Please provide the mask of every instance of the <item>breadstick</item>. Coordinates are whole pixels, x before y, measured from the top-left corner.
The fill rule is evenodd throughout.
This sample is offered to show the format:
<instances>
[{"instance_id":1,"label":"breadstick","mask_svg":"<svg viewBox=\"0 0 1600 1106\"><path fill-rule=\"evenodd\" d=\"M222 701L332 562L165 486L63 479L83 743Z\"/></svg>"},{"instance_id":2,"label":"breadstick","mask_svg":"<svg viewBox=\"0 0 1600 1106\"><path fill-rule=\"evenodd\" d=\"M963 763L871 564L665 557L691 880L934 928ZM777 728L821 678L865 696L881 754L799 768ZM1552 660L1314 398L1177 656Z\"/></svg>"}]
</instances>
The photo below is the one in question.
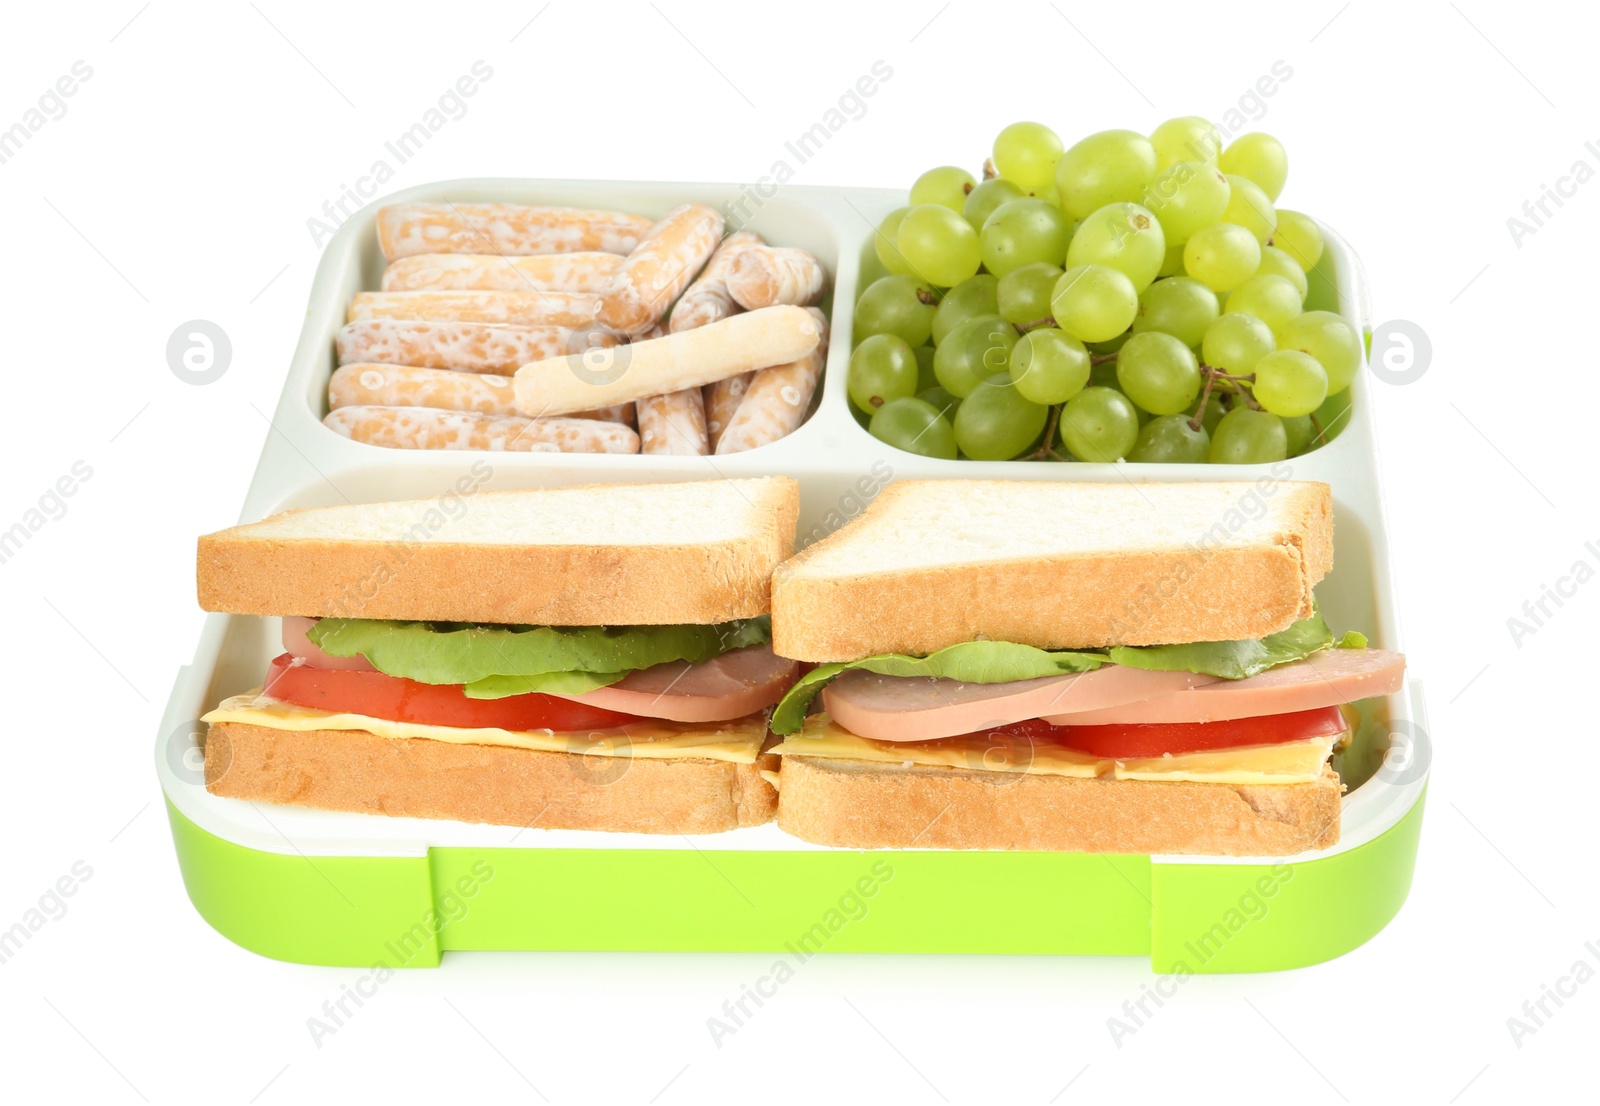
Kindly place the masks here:
<instances>
[{"instance_id":1,"label":"breadstick","mask_svg":"<svg viewBox=\"0 0 1600 1106\"><path fill-rule=\"evenodd\" d=\"M632 429L616 423L576 418L524 419L415 407L357 406L332 410L322 421L339 434L367 444L390 448L589 453L638 453L639 437Z\"/></svg>"},{"instance_id":2,"label":"breadstick","mask_svg":"<svg viewBox=\"0 0 1600 1106\"><path fill-rule=\"evenodd\" d=\"M622 346L533 362L520 368L513 379L518 409L526 416L560 415L574 411L647 398L702 385L759 368L791 362L811 351L820 339L820 326L804 308L781 306L736 315L701 328Z\"/></svg>"},{"instance_id":3,"label":"breadstick","mask_svg":"<svg viewBox=\"0 0 1600 1106\"><path fill-rule=\"evenodd\" d=\"M408 203L382 207L377 216L378 240L387 260L427 253L528 255L598 251L627 255L650 228L650 219L613 211L498 203Z\"/></svg>"},{"instance_id":4,"label":"breadstick","mask_svg":"<svg viewBox=\"0 0 1600 1106\"><path fill-rule=\"evenodd\" d=\"M703 389L709 447L714 452L722 434L741 402L755 373L751 372L714 382Z\"/></svg>"},{"instance_id":5,"label":"breadstick","mask_svg":"<svg viewBox=\"0 0 1600 1106\"><path fill-rule=\"evenodd\" d=\"M718 455L736 453L766 445L793 432L804 419L825 366L827 349L827 321L818 309L809 308L822 332L822 338L812 351L794 362L761 370L755 374L736 412L721 434L716 449Z\"/></svg>"},{"instance_id":6,"label":"breadstick","mask_svg":"<svg viewBox=\"0 0 1600 1106\"><path fill-rule=\"evenodd\" d=\"M665 395L641 399L636 403L642 454L706 455L710 452L706 412L700 388L693 387Z\"/></svg>"},{"instance_id":7,"label":"breadstick","mask_svg":"<svg viewBox=\"0 0 1600 1106\"><path fill-rule=\"evenodd\" d=\"M566 327L546 326L528 327L498 324L386 319L367 319L346 324L334 336L338 363L380 363L509 375L528 362L580 351L591 347L616 345L618 338L597 330L575 331Z\"/></svg>"},{"instance_id":8,"label":"breadstick","mask_svg":"<svg viewBox=\"0 0 1600 1106\"><path fill-rule=\"evenodd\" d=\"M598 317L600 324L631 335L641 335L660 320L716 250L725 223L721 214L702 204L686 204L674 209L655 224L625 260L623 266L604 291Z\"/></svg>"},{"instance_id":9,"label":"breadstick","mask_svg":"<svg viewBox=\"0 0 1600 1106\"><path fill-rule=\"evenodd\" d=\"M596 296L586 293L517 291L398 291L398 292L356 292L347 315L347 321L376 318L514 324L528 326L551 325L572 328L592 328L600 302Z\"/></svg>"},{"instance_id":10,"label":"breadstick","mask_svg":"<svg viewBox=\"0 0 1600 1106\"><path fill-rule=\"evenodd\" d=\"M825 277L824 270L816 257L804 250L763 246L742 251L734 258L727 280L728 291L735 302L747 309L783 304L810 305L820 300Z\"/></svg>"},{"instance_id":11,"label":"breadstick","mask_svg":"<svg viewBox=\"0 0 1600 1106\"><path fill-rule=\"evenodd\" d=\"M382 276L382 291L436 290L464 290L600 292L622 267L623 257L604 251L517 257L494 254L422 254L401 258L388 265Z\"/></svg>"},{"instance_id":12,"label":"breadstick","mask_svg":"<svg viewBox=\"0 0 1600 1106\"><path fill-rule=\"evenodd\" d=\"M672 308L669 324L670 331L674 333L702 326L733 314L738 308L728 293L726 282L735 255L747 248L762 245L762 240L754 232L740 231L725 238L700 275L685 291Z\"/></svg>"}]
</instances>

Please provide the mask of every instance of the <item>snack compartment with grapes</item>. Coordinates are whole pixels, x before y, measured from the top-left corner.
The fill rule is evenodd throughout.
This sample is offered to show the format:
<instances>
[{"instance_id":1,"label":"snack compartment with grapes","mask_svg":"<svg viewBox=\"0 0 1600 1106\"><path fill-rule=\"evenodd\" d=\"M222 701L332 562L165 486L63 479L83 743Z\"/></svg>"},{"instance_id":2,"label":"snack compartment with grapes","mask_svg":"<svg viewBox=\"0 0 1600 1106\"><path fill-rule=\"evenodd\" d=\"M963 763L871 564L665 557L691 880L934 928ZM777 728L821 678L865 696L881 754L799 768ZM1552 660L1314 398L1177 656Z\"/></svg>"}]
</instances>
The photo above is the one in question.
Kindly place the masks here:
<instances>
[{"instance_id":1,"label":"snack compartment with grapes","mask_svg":"<svg viewBox=\"0 0 1600 1106\"><path fill-rule=\"evenodd\" d=\"M1271 135L1250 132L1228 141L1198 116L1164 122L1148 135L1129 130L1102 131L1069 145L1042 123L1016 123L1001 131L979 177L953 165L930 169L913 183L907 205L891 211L875 229L855 310L846 390L855 419L874 437L898 449L939 459L1183 463L1272 463L1330 442L1350 419L1350 388L1364 360L1363 337L1342 314L1317 221L1277 205L1289 172L1287 154Z\"/></svg>"}]
</instances>

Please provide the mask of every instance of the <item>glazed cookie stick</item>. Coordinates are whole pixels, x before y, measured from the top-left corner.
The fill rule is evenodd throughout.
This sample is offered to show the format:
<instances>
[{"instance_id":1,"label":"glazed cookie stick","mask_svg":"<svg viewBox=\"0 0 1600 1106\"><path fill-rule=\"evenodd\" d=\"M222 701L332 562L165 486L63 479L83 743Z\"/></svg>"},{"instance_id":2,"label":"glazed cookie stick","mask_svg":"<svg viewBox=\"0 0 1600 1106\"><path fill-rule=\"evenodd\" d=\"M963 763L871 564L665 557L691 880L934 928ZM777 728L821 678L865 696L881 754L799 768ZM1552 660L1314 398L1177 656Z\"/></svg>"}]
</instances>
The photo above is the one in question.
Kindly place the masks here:
<instances>
[{"instance_id":1,"label":"glazed cookie stick","mask_svg":"<svg viewBox=\"0 0 1600 1106\"><path fill-rule=\"evenodd\" d=\"M827 322L820 310L811 307L809 311L823 335L814 349L794 362L767 368L755 373L738 409L720 435L716 450L718 455L735 453L759 447L786 436L798 427L804 418L825 366L827 347Z\"/></svg>"},{"instance_id":2,"label":"glazed cookie stick","mask_svg":"<svg viewBox=\"0 0 1600 1106\"><path fill-rule=\"evenodd\" d=\"M556 415L647 398L698 386L760 368L794 362L814 349L820 338L820 325L804 308L780 306L737 315L698 329L609 349L599 349L523 365L513 377L518 409L526 416Z\"/></svg>"},{"instance_id":3,"label":"glazed cookie stick","mask_svg":"<svg viewBox=\"0 0 1600 1106\"><path fill-rule=\"evenodd\" d=\"M338 364L377 363L509 375L528 362L618 343L615 337L596 330L575 331L567 327L408 320L383 318L346 323L334 336Z\"/></svg>"},{"instance_id":4,"label":"glazed cookie stick","mask_svg":"<svg viewBox=\"0 0 1600 1106\"><path fill-rule=\"evenodd\" d=\"M622 267L624 258L604 251L519 257L490 254L426 254L401 258L388 265L382 276L381 291L450 290L600 292Z\"/></svg>"},{"instance_id":5,"label":"glazed cookie stick","mask_svg":"<svg viewBox=\"0 0 1600 1106\"><path fill-rule=\"evenodd\" d=\"M380 318L487 323L506 323L528 326L551 325L572 328L592 328L600 301L595 295L582 293L522 291L399 291L395 292L357 292L353 298L346 321Z\"/></svg>"},{"instance_id":6,"label":"glazed cookie stick","mask_svg":"<svg viewBox=\"0 0 1600 1106\"><path fill-rule=\"evenodd\" d=\"M640 399L635 405L637 413L641 445L640 452L647 454L705 455L711 452L707 430L707 415L700 388L693 387L668 394Z\"/></svg>"},{"instance_id":7,"label":"glazed cookie stick","mask_svg":"<svg viewBox=\"0 0 1600 1106\"><path fill-rule=\"evenodd\" d=\"M734 301L747 309L783 304L808 305L820 301L825 272L817 258L805 250L762 246L743 251L734 259L727 281L727 288Z\"/></svg>"},{"instance_id":8,"label":"glazed cookie stick","mask_svg":"<svg viewBox=\"0 0 1600 1106\"><path fill-rule=\"evenodd\" d=\"M686 204L674 209L651 227L603 292L598 321L604 326L636 337L657 324L715 251L723 230L724 218L712 208L698 204Z\"/></svg>"},{"instance_id":9,"label":"glazed cookie stick","mask_svg":"<svg viewBox=\"0 0 1600 1106\"><path fill-rule=\"evenodd\" d=\"M684 292L672 309L668 329L673 333L696 328L724 318L740 309L728 292L727 281L735 256L745 249L762 245L760 237L753 232L739 231L725 238L699 276Z\"/></svg>"},{"instance_id":10,"label":"glazed cookie stick","mask_svg":"<svg viewBox=\"0 0 1600 1106\"><path fill-rule=\"evenodd\" d=\"M639 436L629 427L615 423L581 418L505 418L475 413L411 407L357 406L334 409L323 419L325 425L344 436L360 442L386 448L591 453L638 453Z\"/></svg>"},{"instance_id":11,"label":"glazed cookie stick","mask_svg":"<svg viewBox=\"0 0 1600 1106\"><path fill-rule=\"evenodd\" d=\"M642 217L610 211L498 203L411 203L386 206L378 212L377 229L380 245L387 260L421 254L450 253L525 255L598 251L627 255L650 228L650 221Z\"/></svg>"}]
</instances>

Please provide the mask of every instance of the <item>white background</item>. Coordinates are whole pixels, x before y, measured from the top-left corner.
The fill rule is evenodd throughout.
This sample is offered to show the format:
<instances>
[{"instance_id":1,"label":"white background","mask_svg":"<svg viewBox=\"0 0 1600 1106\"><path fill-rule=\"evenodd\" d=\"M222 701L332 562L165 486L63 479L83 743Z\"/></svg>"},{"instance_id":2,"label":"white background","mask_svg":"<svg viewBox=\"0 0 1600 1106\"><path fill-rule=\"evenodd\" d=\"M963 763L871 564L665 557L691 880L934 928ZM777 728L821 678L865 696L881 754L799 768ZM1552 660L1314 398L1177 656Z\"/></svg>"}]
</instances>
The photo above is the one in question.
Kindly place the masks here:
<instances>
[{"instance_id":1,"label":"white background","mask_svg":"<svg viewBox=\"0 0 1600 1106\"><path fill-rule=\"evenodd\" d=\"M10 619L0 929L15 921L78 860L94 871L56 919L0 968L0 1094L103 1102L274 1102L487 1097L536 1101L846 1100L1072 1102L1110 1099L1485 1102L1537 1098L1590 1079L1600 984L1586 984L1518 1048L1506 1022L1600 940L1600 897L1593 875L1593 632L1600 586L1584 586L1519 646L1506 621L1595 551L1595 247L1600 184L1588 182L1518 247L1505 221L1581 159L1598 168L1592 41L1574 6L1455 4L1025 4L657 5L168 3L106 5L25 5L8 14L0 126L15 122L80 58L94 75L0 171L7 362L0 529L12 524L79 459L94 475L0 572ZM1413 672L1427 681L1437 755L1414 891L1398 920L1367 946L1333 964L1274 976L1195 978L1119 1048L1106 1023L1153 978L1141 959L838 956L813 960L747 1027L715 1048L705 1021L769 965L769 955L455 955L439 970L402 973L318 1049L305 1023L359 973L272 963L228 944L197 917L181 886L150 760L161 704L202 623L193 592L193 537L235 521L299 327L318 252L305 225L479 58L495 75L391 185L471 175L752 182L877 59L894 75L795 182L905 187L926 166L979 163L1002 124L1036 117L1074 138L1193 112L1219 118L1278 59L1294 69L1258 124L1286 142L1293 166L1282 202L1339 227L1366 261L1376 320L1408 318L1432 335L1433 367L1414 385L1377 387L1398 590ZM207 388L176 380L163 354L170 332L193 317L217 321L232 336L233 367Z\"/></svg>"}]
</instances>

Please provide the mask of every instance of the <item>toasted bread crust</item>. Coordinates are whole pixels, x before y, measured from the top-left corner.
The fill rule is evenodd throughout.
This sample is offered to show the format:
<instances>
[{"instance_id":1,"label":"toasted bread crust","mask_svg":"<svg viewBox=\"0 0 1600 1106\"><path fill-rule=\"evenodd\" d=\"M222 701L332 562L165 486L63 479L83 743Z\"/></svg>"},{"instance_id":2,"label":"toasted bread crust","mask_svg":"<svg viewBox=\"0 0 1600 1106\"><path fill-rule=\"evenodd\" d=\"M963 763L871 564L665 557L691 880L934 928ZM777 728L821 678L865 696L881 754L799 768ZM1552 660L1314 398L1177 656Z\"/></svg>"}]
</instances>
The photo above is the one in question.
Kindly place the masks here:
<instances>
[{"instance_id":1,"label":"toasted bread crust","mask_svg":"<svg viewBox=\"0 0 1600 1106\"><path fill-rule=\"evenodd\" d=\"M759 773L776 768L776 757L762 756L752 765L704 759L601 758L487 745L463 745L424 739L387 739L362 731L291 731L226 721L211 726L205 742L205 785L214 795L343 811L541 828L695 834L712 833L770 822L776 809L776 791Z\"/></svg>"},{"instance_id":2,"label":"toasted bread crust","mask_svg":"<svg viewBox=\"0 0 1600 1106\"><path fill-rule=\"evenodd\" d=\"M926 654L967 640L1005 640L1057 650L1260 638L1312 614L1312 590L1332 565L1332 506L1327 484L1280 482L1270 500L1273 526L1250 540L1207 541L1201 532L1190 542L1096 550L1064 549L1044 555L1007 556L1001 537L991 555L978 551L955 563L855 573L813 570L812 562L853 542L894 541L894 514L924 481L892 483L860 518L780 565L773 578L774 648L782 656L813 662L848 661L880 653ZM1063 510L1070 510L1080 485L1046 485L1039 490L1037 510L1049 510L1052 496ZM981 497L991 482L977 481L970 494ZM1082 494L1105 498L1104 487ZM1200 485L1198 495L1217 485Z\"/></svg>"},{"instance_id":3,"label":"toasted bread crust","mask_svg":"<svg viewBox=\"0 0 1600 1106\"><path fill-rule=\"evenodd\" d=\"M199 538L196 589L203 609L241 614L567 625L710 624L767 613L770 608L770 578L774 567L792 551L798 508L798 484L787 478L745 482L760 489L747 508L752 519L741 535L721 541L680 544L526 544L509 532L504 543L449 541L447 536L415 541L346 538L262 536L247 524ZM480 502L530 493L478 492ZM275 520L291 520L302 512L287 512ZM649 519L640 519L640 532L649 533Z\"/></svg>"},{"instance_id":4,"label":"toasted bread crust","mask_svg":"<svg viewBox=\"0 0 1600 1106\"><path fill-rule=\"evenodd\" d=\"M1252 785L1088 779L938 767L904 767L800 756L783 756L777 821L783 831L817 844L860 849L907 848L1231 855L1286 855L1332 846L1338 842L1342 784L1329 768L1315 784Z\"/></svg>"}]
</instances>

